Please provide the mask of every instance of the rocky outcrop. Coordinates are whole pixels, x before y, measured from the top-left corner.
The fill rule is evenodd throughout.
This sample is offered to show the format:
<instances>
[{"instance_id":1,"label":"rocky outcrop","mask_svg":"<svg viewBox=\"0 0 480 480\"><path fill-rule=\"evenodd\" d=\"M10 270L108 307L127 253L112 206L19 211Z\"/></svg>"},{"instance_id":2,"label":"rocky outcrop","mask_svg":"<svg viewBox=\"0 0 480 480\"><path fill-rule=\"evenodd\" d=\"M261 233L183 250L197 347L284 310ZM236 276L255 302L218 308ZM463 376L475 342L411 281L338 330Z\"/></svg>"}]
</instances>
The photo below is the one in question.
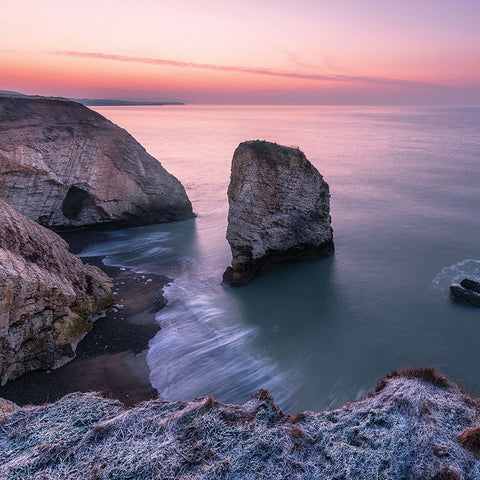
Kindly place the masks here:
<instances>
[{"instance_id":1,"label":"rocky outcrop","mask_svg":"<svg viewBox=\"0 0 480 480\"><path fill-rule=\"evenodd\" d=\"M72 359L78 343L91 328L94 317L113 302L112 284L109 278L97 268L83 264L81 260L68 252L68 245L59 236L20 214L0 199L0 384L36 369L51 369L62 365Z\"/></svg>"},{"instance_id":2,"label":"rocky outcrop","mask_svg":"<svg viewBox=\"0 0 480 480\"><path fill-rule=\"evenodd\" d=\"M461 282L461 286L475 292L480 294L480 282L474 281L470 279L463 279Z\"/></svg>"},{"instance_id":3,"label":"rocky outcrop","mask_svg":"<svg viewBox=\"0 0 480 480\"><path fill-rule=\"evenodd\" d=\"M450 290L451 298L459 303L463 303L478 307L480 307L480 283L469 279L463 279L459 285L451 285Z\"/></svg>"},{"instance_id":4,"label":"rocky outcrop","mask_svg":"<svg viewBox=\"0 0 480 480\"><path fill-rule=\"evenodd\" d=\"M287 147L264 141L256 141L242 142L234 152L228 196L229 205L227 237L232 253L232 265L224 272L223 281L232 286L239 286L248 283L255 276L277 264L293 261L304 260L332 254L334 249L329 203L330 198L328 185L320 174L299 149Z\"/></svg>"},{"instance_id":5,"label":"rocky outcrop","mask_svg":"<svg viewBox=\"0 0 480 480\"><path fill-rule=\"evenodd\" d=\"M399 374L395 373L379 383L375 391L363 401L348 404L338 410L285 415L264 390L242 405L225 405L209 397L190 402L148 401L126 411L119 402L105 399L95 394L71 394L52 405L19 408L11 404L0 406L0 477L14 479L29 478L51 478L76 479L81 471L84 478L113 479L134 479L224 480L231 479L254 480L306 479L339 480L381 479L392 480L480 480L480 401L464 393L459 387L431 369L409 370Z\"/></svg>"},{"instance_id":6,"label":"rocky outcrop","mask_svg":"<svg viewBox=\"0 0 480 480\"><path fill-rule=\"evenodd\" d=\"M165 222L193 217L191 204L181 183L170 174L128 133L99 114L78 103L62 99L8 95L2 95L0 99L0 197L26 216L49 228L66 229L110 225L125 226Z\"/></svg>"}]
</instances>

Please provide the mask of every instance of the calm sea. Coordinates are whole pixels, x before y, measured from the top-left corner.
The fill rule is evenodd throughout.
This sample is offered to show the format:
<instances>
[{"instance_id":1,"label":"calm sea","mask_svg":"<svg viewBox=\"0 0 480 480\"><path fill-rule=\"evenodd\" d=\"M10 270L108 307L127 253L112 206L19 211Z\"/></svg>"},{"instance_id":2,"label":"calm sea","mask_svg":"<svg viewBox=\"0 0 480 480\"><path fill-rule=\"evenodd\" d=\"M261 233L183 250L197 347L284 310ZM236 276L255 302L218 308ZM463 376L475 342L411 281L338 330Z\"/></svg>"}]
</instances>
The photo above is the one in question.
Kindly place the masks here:
<instances>
[{"instance_id":1,"label":"calm sea","mask_svg":"<svg viewBox=\"0 0 480 480\"><path fill-rule=\"evenodd\" d=\"M85 254L105 254L106 263L131 267L147 273L163 273L175 279L166 290L169 303L157 316L162 328L150 344L148 356L152 382L161 396L171 399L187 399L210 394L225 402L244 402L259 388L268 388L278 403L288 411L334 407L360 398L373 389L377 381L392 370L410 366L436 366L475 394L480 394L480 310L450 302L447 287L467 276L480 281L480 108L331 107L189 106L183 107L96 107L97 111L129 131L154 156L185 185L198 217L190 221L109 232L109 241L86 248ZM289 266L270 272L244 288L232 289L221 284L222 273L231 260L225 235L228 204L226 194L233 151L242 140L263 139L300 147L330 185L332 217L336 250L334 257Z\"/></svg>"}]
</instances>

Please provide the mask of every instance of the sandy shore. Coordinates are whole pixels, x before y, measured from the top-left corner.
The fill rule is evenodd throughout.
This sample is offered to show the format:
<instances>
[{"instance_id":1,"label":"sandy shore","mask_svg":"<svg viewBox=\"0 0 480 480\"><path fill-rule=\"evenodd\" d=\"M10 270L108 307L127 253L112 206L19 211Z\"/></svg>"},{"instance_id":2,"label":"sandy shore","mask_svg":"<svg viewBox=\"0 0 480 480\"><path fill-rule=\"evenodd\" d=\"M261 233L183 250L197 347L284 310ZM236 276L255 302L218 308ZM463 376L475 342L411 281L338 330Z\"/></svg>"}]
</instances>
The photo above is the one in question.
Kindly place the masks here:
<instances>
[{"instance_id":1,"label":"sandy shore","mask_svg":"<svg viewBox=\"0 0 480 480\"><path fill-rule=\"evenodd\" d=\"M112 278L114 284L115 306L109 309L106 314L95 322L92 331L78 344L76 358L61 368L50 371L34 371L8 383L0 389L0 396L21 405L32 404L41 404L54 401L71 392L80 391L99 391L108 397L118 399L128 406L158 396L149 381L149 370L146 361L146 352L149 340L161 329L155 318L155 313L167 303L163 295L163 287L171 280L164 276L137 274L131 270L103 265L100 257L82 258L87 263L98 266ZM69 242L72 252L77 253L87 244L102 238L102 234L97 232L79 232L62 236Z\"/></svg>"}]
</instances>

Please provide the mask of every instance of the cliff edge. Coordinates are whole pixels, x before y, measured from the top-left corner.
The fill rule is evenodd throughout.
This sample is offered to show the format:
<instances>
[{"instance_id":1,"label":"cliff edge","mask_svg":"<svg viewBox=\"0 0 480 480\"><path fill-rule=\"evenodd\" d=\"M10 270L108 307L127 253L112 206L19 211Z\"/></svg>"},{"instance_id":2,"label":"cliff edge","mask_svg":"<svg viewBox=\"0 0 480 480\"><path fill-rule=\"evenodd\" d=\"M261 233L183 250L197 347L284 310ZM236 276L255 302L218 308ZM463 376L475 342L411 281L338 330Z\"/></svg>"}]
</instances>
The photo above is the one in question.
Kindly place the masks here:
<instances>
[{"instance_id":1,"label":"cliff edge","mask_svg":"<svg viewBox=\"0 0 480 480\"><path fill-rule=\"evenodd\" d=\"M480 480L480 400L467 395L459 386L428 368L394 373L379 383L375 391L363 400L335 410L316 413L308 411L294 416L284 414L265 390L261 391L243 405L225 405L209 397L190 402L157 400L146 402L127 410L119 402L105 399L96 394L71 394L51 405L19 408L9 402L0 403L0 477L10 479L43 478L77 479L80 471L83 478L112 479L134 479L223 480L231 479L254 480L306 479L341 480L379 479L393 480Z\"/></svg>"}]
</instances>

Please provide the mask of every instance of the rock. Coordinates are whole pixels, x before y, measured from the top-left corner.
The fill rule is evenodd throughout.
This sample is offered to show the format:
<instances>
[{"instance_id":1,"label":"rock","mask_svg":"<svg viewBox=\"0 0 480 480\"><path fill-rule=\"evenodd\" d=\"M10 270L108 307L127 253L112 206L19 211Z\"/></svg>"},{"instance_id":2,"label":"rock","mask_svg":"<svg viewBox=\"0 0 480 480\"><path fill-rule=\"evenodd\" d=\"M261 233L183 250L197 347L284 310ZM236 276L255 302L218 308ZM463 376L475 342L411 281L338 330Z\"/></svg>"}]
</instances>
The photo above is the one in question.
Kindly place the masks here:
<instances>
[{"instance_id":1,"label":"rock","mask_svg":"<svg viewBox=\"0 0 480 480\"><path fill-rule=\"evenodd\" d=\"M99 268L87 265L68 251L68 244L56 234L20 214L0 199L0 381L2 385L26 372L38 369L47 369L59 367L73 358L76 345L91 328L94 317L113 302L112 282Z\"/></svg>"},{"instance_id":2,"label":"rock","mask_svg":"<svg viewBox=\"0 0 480 480\"><path fill-rule=\"evenodd\" d=\"M467 289L471 290L477 293L480 293L480 282L478 282L468 279L463 279L460 284L462 286Z\"/></svg>"},{"instance_id":3,"label":"rock","mask_svg":"<svg viewBox=\"0 0 480 480\"><path fill-rule=\"evenodd\" d=\"M151 313L155 313L159 311L164 308L167 304L168 302L167 298L162 293L159 294L154 296L153 301L153 305L149 311Z\"/></svg>"},{"instance_id":4,"label":"rock","mask_svg":"<svg viewBox=\"0 0 480 480\"><path fill-rule=\"evenodd\" d=\"M107 225L128 226L181 220L193 216L191 204L181 183L164 169L131 135L99 114L78 103L64 99L8 95L0 95L0 197L21 213L47 227L57 229L71 229Z\"/></svg>"},{"instance_id":5,"label":"rock","mask_svg":"<svg viewBox=\"0 0 480 480\"><path fill-rule=\"evenodd\" d=\"M287 147L264 141L257 141L242 142L234 152L228 196L229 202L227 237L232 253L232 265L224 272L223 281L232 286L239 286L248 283L254 277L269 269L276 264L309 259L332 254L334 249L329 203L330 198L328 185L320 174L299 149Z\"/></svg>"},{"instance_id":6,"label":"rock","mask_svg":"<svg viewBox=\"0 0 480 480\"><path fill-rule=\"evenodd\" d=\"M465 288L464 284L465 285L472 285L475 289L477 284L479 283L468 280L463 280L460 285L454 285L450 286L450 294L452 299L457 302L460 303L468 304L473 306L480 307L480 293L478 293L474 290L469 288Z\"/></svg>"},{"instance_id":7,"label":"rock","mask_svg":"<svg viewBox=\"0 0 480 480\"><path fill-rule=\"evenodd\" d=\"M2 430L0 438L0 478L25 478L25 471L32 478L49 478L76 479L81 471L83 478L148 478L204 480L208 479L277 480L284 479L361 480L365 479L412 480L455 479L480 480L480 400L466 394L459 386L428 368L394 373L379 383L375 391L365 399L331 411L317 412L308 411L295 415L285 415L266 391L260 391L242 405L223 404L210 397L187 401L170 402L160 399L142 403L127 410L117 401L109 400L92 393L73 393L50 405L16 408L0 417Z\"/></svg>"},{"instance_id":8,"label":"rock","mask_svg":"<svg viewBox=\"0 0 480 480\"><path fill-rule=\"evenodd\" d=\"M20 407L13 402L12 402L6 399L0 398L0 422L1 420L1 416L3 415L7 415L12 412L19 408Z\"/></svg>"}]
</instances>

